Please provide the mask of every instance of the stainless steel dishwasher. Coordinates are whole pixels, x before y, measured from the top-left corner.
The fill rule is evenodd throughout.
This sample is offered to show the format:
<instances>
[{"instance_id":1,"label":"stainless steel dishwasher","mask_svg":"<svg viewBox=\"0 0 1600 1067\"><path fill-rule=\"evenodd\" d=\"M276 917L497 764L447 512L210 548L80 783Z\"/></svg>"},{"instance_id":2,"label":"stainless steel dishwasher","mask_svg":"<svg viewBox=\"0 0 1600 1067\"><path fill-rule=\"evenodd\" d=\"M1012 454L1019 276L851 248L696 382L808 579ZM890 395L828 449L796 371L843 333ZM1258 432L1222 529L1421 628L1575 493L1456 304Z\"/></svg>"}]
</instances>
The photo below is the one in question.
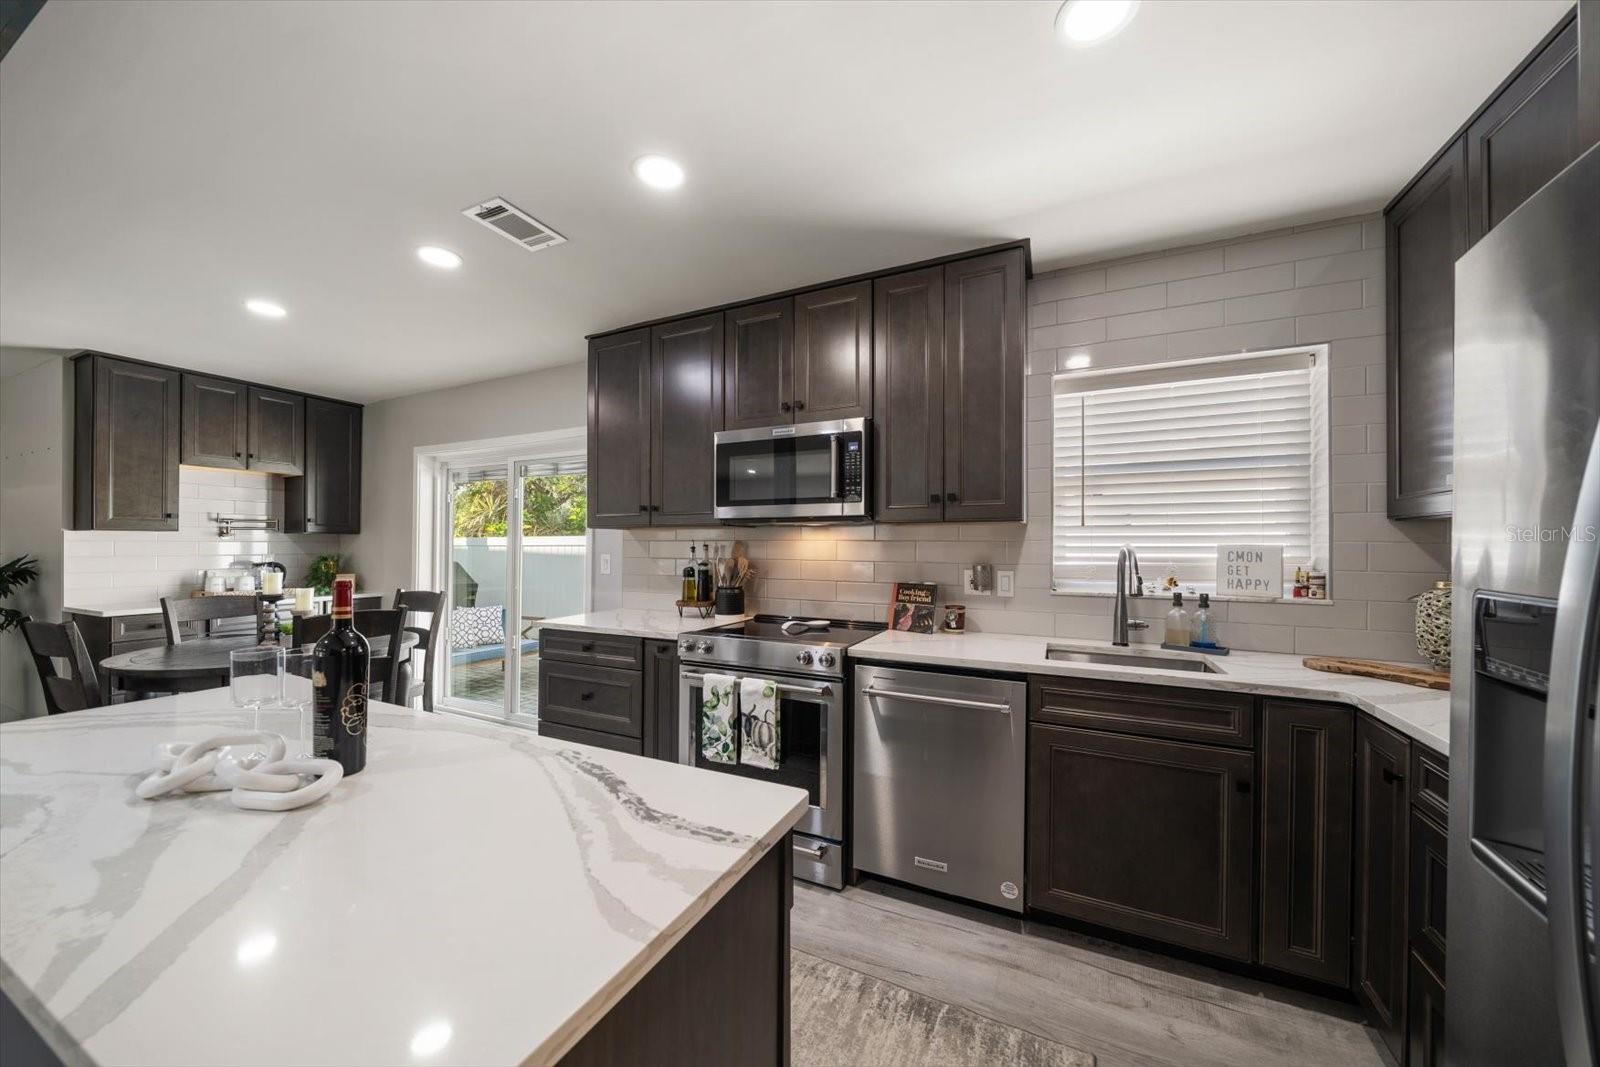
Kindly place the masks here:
<instances>
[{"instance_id":1,"label":"stainless steel dishwasher","mask_svg":"<svg viewBox=\"0 0 1600 1067\"><path fill-rule=\"evenodd\" d=\"M854 814L853 819L854 866L858 869L1017 912L1023 911L1026 683L863 664L855 672Z\"/></svg>"}]
</instances>

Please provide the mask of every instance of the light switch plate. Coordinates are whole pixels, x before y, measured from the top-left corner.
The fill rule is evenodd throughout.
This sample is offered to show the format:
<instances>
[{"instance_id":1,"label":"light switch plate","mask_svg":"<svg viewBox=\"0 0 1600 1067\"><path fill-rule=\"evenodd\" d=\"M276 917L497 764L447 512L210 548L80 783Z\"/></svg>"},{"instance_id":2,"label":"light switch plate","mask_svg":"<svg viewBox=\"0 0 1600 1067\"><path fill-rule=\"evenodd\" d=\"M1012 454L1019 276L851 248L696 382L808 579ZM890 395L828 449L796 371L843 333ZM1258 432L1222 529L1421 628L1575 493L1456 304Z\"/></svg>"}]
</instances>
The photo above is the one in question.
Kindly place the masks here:
<instances>
[{"instance_id":1,"label":"light switch plate","mask_svg":"<svg viewBox=\"0 0 1600 1067\"><path fill-rule=\"evenodd\" d=\"M981 596L985 597L993 595L993 590L978 590L973 587L973 568L968 567L961 570L961 579L963 596L968 598Z\"/></svg>"},{"instance_id":2,"label":"light switch plate","mask_svg":"<svg viewBox=\"0 0 1600 1067\"><path fill-rule=\"evenodd\" d=\"M1015 592L1015 572L1011 570L996 570L995 575L995 594L1000 597L1013 597Z\"/></svg>"},{"instance_id":3,"label":"light switch plate","mask_svg":"<svg viewBox=\"0 0 1600 1067\"><path fill-rule=\"evenodd\" d=\"M599 567L601 575L609 575L611 572L611 554L602 552L599 556Z\"/></svg>"}]
</instances>

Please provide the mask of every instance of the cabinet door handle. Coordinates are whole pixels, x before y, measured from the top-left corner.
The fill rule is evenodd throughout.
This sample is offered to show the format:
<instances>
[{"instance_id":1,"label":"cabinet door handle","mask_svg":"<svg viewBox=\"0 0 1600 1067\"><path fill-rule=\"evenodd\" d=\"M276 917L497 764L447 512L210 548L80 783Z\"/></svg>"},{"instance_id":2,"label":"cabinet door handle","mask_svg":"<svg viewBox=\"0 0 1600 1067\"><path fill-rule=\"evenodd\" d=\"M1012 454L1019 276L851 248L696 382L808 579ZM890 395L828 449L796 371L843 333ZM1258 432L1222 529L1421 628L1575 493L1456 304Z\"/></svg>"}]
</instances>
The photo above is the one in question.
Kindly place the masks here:
<instances>
[{"instance_id":1,"label":"cabinet door handle","mask_svg":"<svg viewBox=\"0 0 1600 1067\"><path fill-rule=\"evenodd\" d=\"M591 700L594 695L594 691L587 691L580 694L580 700L587 701Z\"/></svg>"},{"instance_id":2,"label":"cabinet door handle","mask_svg":"<svg viewBox=\"0 0 1600 1067\"><path fill-rule=\"evenodd\" d=\"M1387 767L1382 769L1381 773L1382 779L1386 784L1396 784L1405 782L1405 775L1397 773L1393 770Z\"/></svg>"},{"instance_id":3,"label":"cabinet door handle","mask_svg":"<svg viewBox=\"0 0 1600 1067\"><path fill-rule=\"evenodd\" d=\"M804 401L798 400L794 402L794 406L796 411L803 411L806 406Z\"/></svg>"},{"instance_id":4,"label":"cabinet door handle","mask_svg":"<svg viewBox=\"0 0 1600 1067\"><path fill-rule=\"evenodd\" d=\"M930 504L936 504L941 502L941 496L937 493L931 493L929 500Z\"/></svg>"},{"instance_id":5,"label":"cabinet door handle","mask_svg":"<svg viewBox=\"0 0 1600 1067\"><path fill-rule=\"evenodd\" d=\"M168 512L164 514L164 519L169 520L175 518L174 513Z\"/></svg>"},{"instance_id":6,"label":"cabinet door handle","mask_svg":"<svg viewBox=\"0 0 1600 1067\"><path fill-rule=\"evenodd\" d=\"M959 498L957 494L953 492L947 492L945 495L946 502L951 503L955 503L959 501Z\"/></svg>"},{"instance_id":7,"label":"cabinet door handle","mask_svg":"<svg viewBox=\"0 0 1600 1067\"><path fill-rule=\"evenodd\" d=\"M639 508L641 512L649 512L649 504L640 504Z\"/></svg>"},{"instance_id":8,"label":"cabinet door handle","mask_svg":"<svg viewBox=\"0 0 1600 1067\"><path fill-rule=\"evenodd\" d=\"M580 646L580 650L583 652L592 652L594 649L594 643L585 643Z\"/></svg>"},{"instance_id":9,"label":"cabinet door handle","mask_svg":"<svg viewBox=\"0 0 1600 1067\"><path fill-rule=\"evenodd\" d=\"M1236 791L1242 794L1249 794L1252 790L1252 784L1247 780L1239 780L1236 784Z\"/></svg>"},{"instance_id":10,"label":"cabinet door handle","mask_svg":"<svg viewBox=\"0 0 1600 1067\"><path fill-rule=\"evenodd\" d=\"M792 409L790 402L785 401L780 403L780 410L786 413L790 412Z\"/></svg>"},{"instance_id":11,"label":"cabinet door handle","mask_svg":"<svg viewBox=\"0 0 1600 1067\"><path fill-rule=\"evenodd\" d=\"M243 458L243 453L236 451L234 456L237 458Z\"/></svg>"}]
</instances>

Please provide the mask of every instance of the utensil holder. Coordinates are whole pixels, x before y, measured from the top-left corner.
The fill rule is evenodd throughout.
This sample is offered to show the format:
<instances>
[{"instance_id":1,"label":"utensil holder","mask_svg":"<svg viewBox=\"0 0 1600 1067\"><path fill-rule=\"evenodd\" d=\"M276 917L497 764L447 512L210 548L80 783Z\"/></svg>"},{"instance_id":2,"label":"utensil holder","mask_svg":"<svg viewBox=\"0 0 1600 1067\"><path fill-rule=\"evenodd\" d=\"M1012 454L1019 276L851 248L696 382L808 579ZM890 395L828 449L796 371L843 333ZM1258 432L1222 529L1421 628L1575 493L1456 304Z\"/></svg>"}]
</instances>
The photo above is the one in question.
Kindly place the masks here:
<instances>
[{"instance_id":1,"label":"utensil holder","mask_svg":"<svg viewBox=\"0 0 1600 1067\"><path fill-rule=\"evenodd\" d=\"M720 615L737 615L745 613L745 602L744 589L740 587L725 587L717 587L715 598L715 614Z\"/></svg>"}]
</instances>

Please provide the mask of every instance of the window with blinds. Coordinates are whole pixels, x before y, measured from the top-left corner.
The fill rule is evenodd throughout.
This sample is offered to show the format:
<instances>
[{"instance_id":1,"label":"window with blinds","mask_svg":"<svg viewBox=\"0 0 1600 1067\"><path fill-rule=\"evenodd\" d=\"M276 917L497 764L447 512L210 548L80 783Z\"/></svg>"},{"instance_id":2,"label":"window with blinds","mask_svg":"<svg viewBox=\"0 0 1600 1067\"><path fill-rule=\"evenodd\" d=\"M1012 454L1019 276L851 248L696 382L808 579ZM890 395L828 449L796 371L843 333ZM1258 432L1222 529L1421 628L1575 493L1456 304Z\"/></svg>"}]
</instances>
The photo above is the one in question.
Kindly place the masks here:
<instances>
[{"instance_id":1,"label":"window with blinds","mask_svg":"<svg viewBox=\"0 0 1600 1067\"><path fill-rule=\"evenodd\" d=\"M1216 548L1221 543L1281 545L1289 577L1297 566L1325 565L1328 558L1326 388L1318 350L1299 350L1125 369L1061 374L1054 379L1053 586L1058 592L1104 592L1112 586L1119 546L1133 544L1146 581L1172 574L1197 590L1214 590Z\"/></svg>"}]
</instances>

